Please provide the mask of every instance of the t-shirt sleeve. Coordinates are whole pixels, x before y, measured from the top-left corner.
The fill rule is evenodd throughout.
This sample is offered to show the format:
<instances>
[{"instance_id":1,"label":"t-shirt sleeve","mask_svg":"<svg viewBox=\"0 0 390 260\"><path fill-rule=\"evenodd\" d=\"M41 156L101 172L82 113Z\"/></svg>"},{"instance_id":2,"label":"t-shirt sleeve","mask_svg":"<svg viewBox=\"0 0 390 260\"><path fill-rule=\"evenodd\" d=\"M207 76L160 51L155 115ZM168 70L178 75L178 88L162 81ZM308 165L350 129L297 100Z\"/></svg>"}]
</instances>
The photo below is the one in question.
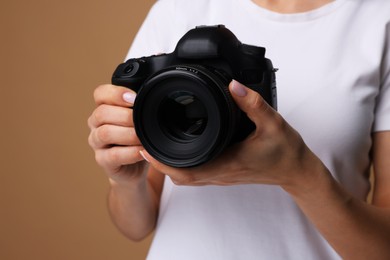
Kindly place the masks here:
<instances>
[{"instance_id":1,"label":"t-shirt sleeve","mask_svg":"<svg viewBox=\"0 0 390 260\"><path fill-rule=\"evenodd\" d=\"M135 37L130 49L126 55L126 59L133 58L137 58L143 56L148 56L156 54L161 53L171 52L169 44L166 40L171 38L171 32L174 25L174 4L170 1L158 0L152 7L149 12Z\"/></svg>"},{"instance_id":2,"label":"t-shirt sleeve","mask_svg":"<svg viewBox=\"0 0 390 260\"><path fill-rule=\"evenodd\" d=\"M381 67L381 81L380 90L379 94L377 98L377 102L375 112L375 120L373 130L374 132L390 130L390 40L389 42L390 36L390 21L386 27L386 33L385 37L386 41L384 49L384 54Z\"/></svg>"}]
</instances>

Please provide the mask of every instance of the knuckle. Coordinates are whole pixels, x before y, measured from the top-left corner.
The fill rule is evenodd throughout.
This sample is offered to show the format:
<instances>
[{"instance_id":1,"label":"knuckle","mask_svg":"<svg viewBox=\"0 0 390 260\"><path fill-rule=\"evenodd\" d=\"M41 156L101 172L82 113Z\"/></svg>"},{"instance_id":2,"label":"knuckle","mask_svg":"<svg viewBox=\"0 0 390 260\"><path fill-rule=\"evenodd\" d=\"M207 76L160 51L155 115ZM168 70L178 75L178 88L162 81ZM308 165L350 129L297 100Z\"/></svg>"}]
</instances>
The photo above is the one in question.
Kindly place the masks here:
<instances>
[{"instance_id":1,"label":"knuckle","mask_svg":"<svg viewBox=\"0 0 390 260\"><path fill-rule=\"evenodd\" d=\"M93 132L91 131L88 137L88 143L90 147L94 149L95 145L95 143L93 139Z\"/></svg>"},{"instance_id":2,"label":"knuckle","mask_svg":"<svg viewBox=\"0 0 390 260\"><path fill-rule=\"evenodd\" d=\"M93 115L92 115L95 120L96 123L99 124L104 121L103 119L105 116L104 109L102 109L102 106L98 106L93 113Z\"/></svg>"},{"instance_id":3,"label":"knuckle","mask_svg":"<svg viewBox=\"0 0 390 260\"><path fill-rule=\"evenodd\" d=\"M107 150L107 158L106 158L110 163L111 164L115 164L119 165L121 160L121 155L120 150L111 148Z\"/></svg>"},{"instance_id":4,"label":"knuckle","mask_svg":"<svg viewBox=\"0 0 390 260\"><path fill-rule=\"evenodd\" d=\"M93 93L93 96L95 103L98 103L99 100L101 95L100 94L102 91L102 85L101 85L97 87L96 87Z\"/></svg>"},{"instance_id":5,"label":"knuckle","mask_svg":"<svg viewBox=\"0 0 390 260\"><path fill-rule=\"evenodd\" d=\"M105 110L106 106L104 105L99 105L95 110L93 114L93 117L96 123L96 125L100 125L104 123L105 121L107 116L106 109Z\"/></svg>"},{"instance_id":6,"label":"knuckle","mask_svg":"<svg viewBox=\"0 0 390 260\"><path fill-rule=\"evenodd\" d=\"M87 124L90 130L92 130L94 126L93 123L92 115L90 116L89 116L87 120Z\"/></svg>"},{"instance_id":7,"label":"knuckle","mask_svg":"<svg viewBox=\"0 0 390 260\"><path fill-rule=\"evenodd\" d=\"M185 186L193 184L195 184L195 179L192 174L185 173L177 176L174 177L176 178L172 178L173 183L176 185L181 186Z\"/></svg>"},{"instance_id":8,"label":"knuckle","mask_svg":"<svg viewBox=\"0 0 390 260\"><path fill-rule=\"evenodd\" d=\"M107 84L102 84L104 85L98 85L100 86L96 87L93 93L93 98L94 96L95 103L99 103L101 100L102 95L103 97L102 93L104 93L104 92L107 88Z\"/></svg>"},{"instance_id":9,"label":"knuckle","mask_svg":"<svg viewBox=\"0 0 390 260\"><path fill-rule=\"evenodd\" d=\"M105 161L104 156L102 152L96 151L95 154L95 160L99 166L104 167L105 165Z\"/></svg>"},{"instance_id":10,"label":"knuckle","mask_svg":"<svg viewBox=\"0 0 390 260\"><path fill-rule=\"evenodd\" d=\"M268 106L263 98L258 94L256 95L255 95L254 99L250 106L251 106L251 108L255 110L266 111L268 108Z\"/></svg>"},{"instance_id":11,"label":"knuckle","mask_svg":"<svg viewBox=\"0 0 390 260\"><path fill-rule=\"evenodd\" d=\"M271 136L274 138L282 137L285 133L288 126L288 124L280 114L276 113L268 117L267 121L260 126L262 127L257 128L257 131L262 134L266 134L267 136Z\"/></svg>"},{"instance_id":12,"label":"knuckle","mask_svg":"<svg viewBox=\"0 0 390 260\"><path fill-rule=\"evenodd\" d=\"M95 130L96 134L96 136L99 142L103 144L110 144L111 138L111 133L110 129L107 125L103 125L101 126Z\"/></svg>"}]
</instances>

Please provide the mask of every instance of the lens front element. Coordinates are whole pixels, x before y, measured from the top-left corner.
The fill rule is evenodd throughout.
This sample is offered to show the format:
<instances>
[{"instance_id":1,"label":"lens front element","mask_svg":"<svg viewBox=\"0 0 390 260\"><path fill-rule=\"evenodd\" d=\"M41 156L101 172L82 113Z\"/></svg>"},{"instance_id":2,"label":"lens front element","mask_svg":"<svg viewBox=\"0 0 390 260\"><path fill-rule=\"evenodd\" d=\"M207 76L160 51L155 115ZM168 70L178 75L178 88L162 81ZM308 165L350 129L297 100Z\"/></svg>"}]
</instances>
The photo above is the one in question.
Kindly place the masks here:
<instances>
[{"instance_id":1,"label":"lens front element","mask_svg":"<svg viewBox=\"0 0 390 260\"><path fill-rule=\"evenodd\" d=\"M171 93L165 98L161 104L158 116L158 120L161 128L168 138L172 138L178 142L185 142L192 141L201 135L204 131L206 127L208 118L206 108L200 99L196 97L193 93L186 91L176 91Z\"/></svg>"},{"instance_id":2,"label":"lens front element","mask_svg":"<svg viewBox=\"0 0 390 260\"><path fill-rule=\"evenodd\" d=\"M231 97L226 84L210 71L192 67L179 66L181 68L171 67L159 72L146 81L138 93L134 106L134 123L137 134L143 146L156 159L168 165L176 167L192 167L208 161L215 157L230 143L236 127L238 109Z\"/></svg>"}]
</instances>

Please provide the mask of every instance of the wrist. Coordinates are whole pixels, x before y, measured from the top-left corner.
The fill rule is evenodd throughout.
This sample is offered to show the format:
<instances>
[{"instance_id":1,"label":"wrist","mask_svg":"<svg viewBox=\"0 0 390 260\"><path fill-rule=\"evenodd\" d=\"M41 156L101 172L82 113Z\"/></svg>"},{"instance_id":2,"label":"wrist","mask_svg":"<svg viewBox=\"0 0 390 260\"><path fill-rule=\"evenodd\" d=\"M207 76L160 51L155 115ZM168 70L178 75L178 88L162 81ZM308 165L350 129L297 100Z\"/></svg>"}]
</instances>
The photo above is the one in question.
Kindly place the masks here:
<instances>
[{"instance_id":1,"label":"wrist","mask_svg":"<svg viewBox=\"0 0 390 260\"><path fill-rule=\"evenodd\" d=\"M133 168L131 171L124 171L112 174L108 174L108 179L109 183L112 188L122 188L120 187L128 188L132 188L146 184L147 180L147 173L149 168L147 164L142 167Z\"/></svg>"},{"instance_id":2,"label":"wrist","mask_svg":"<svg viewBox=\"0 0 390 260\"><path fill-rule=\"evenodd\" d=\"M119 189L117 190L124 189L128 190L131 189L136 189L145 186L147 181L146 175L142 174L138 175L140 176L134 176L127 178L114 178L110 177L108 178L109 184L111 189Z\"/></svg>"},{"instance_id":3,"label":"wrist","mask_svg":"<svg viewBox=\"0 0 390 260\"><path fill-rule=\"evenodd\" d=\"M313 194L321 189L322 190L329 186L334 180L329 171L319 158L310 152L310 156L307 157L304 165L294 177L287 183L282 184L281 187L287 192L294 197L313 196Z\"/></svg>"}]
</instances>

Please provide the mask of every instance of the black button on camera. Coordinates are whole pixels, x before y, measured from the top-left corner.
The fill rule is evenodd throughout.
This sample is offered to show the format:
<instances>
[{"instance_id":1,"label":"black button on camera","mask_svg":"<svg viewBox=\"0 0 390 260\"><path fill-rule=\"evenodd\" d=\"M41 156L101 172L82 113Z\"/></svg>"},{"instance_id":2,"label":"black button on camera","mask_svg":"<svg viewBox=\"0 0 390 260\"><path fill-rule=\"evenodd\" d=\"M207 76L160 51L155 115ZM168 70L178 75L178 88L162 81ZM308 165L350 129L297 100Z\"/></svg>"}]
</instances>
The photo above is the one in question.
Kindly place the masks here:
<instances>
[{"instance_id":1,"label":"black button on camera","mask_svg":"<svg viewBox=\"0 0 390 260\"><path fill-rule=\"evenodd\" d=\"M133 64L129 64L128 67L127 65L124 71L126 74L132 72L134 68L134 65Z\"/></svg>"},{"instance_id":2,"label":"black button on camera","mask_svg":"<svg viewBox=\"0 0 390 260\"><path fill-rule=\"evenodd\" d=\"M124 67L124 71L123 72L125 73L127 77L134 76L139 70L139 68L140 66L138 62L134 61L135 62L132 62L128 64Z\"/></svg>"}]
</instances>

